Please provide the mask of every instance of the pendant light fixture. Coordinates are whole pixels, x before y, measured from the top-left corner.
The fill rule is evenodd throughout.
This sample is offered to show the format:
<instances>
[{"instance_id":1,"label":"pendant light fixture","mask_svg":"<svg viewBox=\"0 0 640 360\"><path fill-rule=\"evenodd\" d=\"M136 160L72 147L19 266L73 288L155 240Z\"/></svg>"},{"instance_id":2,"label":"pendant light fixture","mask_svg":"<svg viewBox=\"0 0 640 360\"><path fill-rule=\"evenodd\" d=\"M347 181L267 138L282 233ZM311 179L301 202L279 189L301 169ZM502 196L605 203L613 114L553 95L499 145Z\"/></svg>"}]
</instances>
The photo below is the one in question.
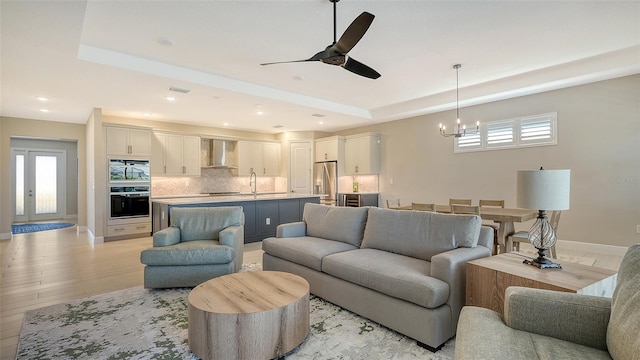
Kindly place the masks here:
<instances>
[{"instance_id":1,"label":"pendant light fixture","mask_svg":"<svg viewBox=\"0 0 640 360\"><path fill-rule=\"evenodd\" d=\"M457 122L455 132L451 133L446 133L446 127L441 122L439 125L440 133L442 136L459 138L468 135L475 135L479 133L479 121L476 122L475 131L467 131L466 125L462 125L459 114L459 74L458 76L459 69L463 66L460 64L455 64L452 68L456 70L456 116Z\"/></svg>"}]
</instances>

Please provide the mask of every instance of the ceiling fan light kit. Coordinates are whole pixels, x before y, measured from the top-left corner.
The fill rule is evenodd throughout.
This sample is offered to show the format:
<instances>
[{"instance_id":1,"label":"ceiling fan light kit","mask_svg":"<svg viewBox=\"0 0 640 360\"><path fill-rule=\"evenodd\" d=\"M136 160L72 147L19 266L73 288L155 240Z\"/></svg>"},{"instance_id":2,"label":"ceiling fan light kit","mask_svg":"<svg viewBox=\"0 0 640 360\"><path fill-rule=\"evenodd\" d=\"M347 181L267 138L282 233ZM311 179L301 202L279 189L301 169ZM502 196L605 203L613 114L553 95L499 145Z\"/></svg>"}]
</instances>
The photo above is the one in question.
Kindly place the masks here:
<instances>
[{"instance_id":1,"label":"ceiling fan light kit","mask_svg":"<svg viewBox=\"0 0 640 360\"><path fill-rule=\"evenodd\" d=\"M452 66L456 71L456 131L452 133L446 133L446 127L441 123L439 124L439 128L441 136L459 138L468 135L475 135L479 133L479 121L476 122L475 126L475 130L467 132L466 125L462 125L459 114L459 81L458 72L462 65L460 64L456 64Z\"/></svg>"},{"instance_id":2,"label":"ceiling fan light kit","mask_svg":"<svg viewBox=\"0 0 640 360\"><path fill-rule=\"evenodd\" d=\"M311 57L307 59L290 61L263 63L262 66L268 65L288 63L303 62L319 61L326 64L339 66L349 71L361 76L373 79L377 79L381 76L378 72L366 65L354 59L347 54L362 38L374 20L375 16L367 12L360 14L348 27L338 41L336 41L337 35L337 28L336 3L341 0L329 0L333 5L333 43Z\"/></svg>"}]
</instances>

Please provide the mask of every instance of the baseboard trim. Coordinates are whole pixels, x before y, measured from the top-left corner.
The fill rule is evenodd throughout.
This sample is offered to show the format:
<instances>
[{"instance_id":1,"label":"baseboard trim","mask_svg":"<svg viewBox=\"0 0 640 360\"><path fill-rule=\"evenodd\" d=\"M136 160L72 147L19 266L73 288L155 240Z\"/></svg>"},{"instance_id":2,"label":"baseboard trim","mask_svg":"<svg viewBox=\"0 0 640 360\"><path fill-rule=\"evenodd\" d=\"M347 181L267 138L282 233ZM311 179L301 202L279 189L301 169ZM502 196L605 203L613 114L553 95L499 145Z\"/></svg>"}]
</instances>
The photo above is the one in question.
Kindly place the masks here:
<instances>
[{"instance_id":1,"label":"baseboard trim","mask_svg":"<svg viewBox=\"0 0 640 360\"><path fill-rule=\"evenodd\" d=\"M0 240L10 240L11 238L11 233L0 233Z\"/></svg>"},{"instance_id":2,"label":"baseboard trim","mask_svg":"<svg viewBox=\"0 0 640 360\"><path fill-rule=\"evenodd\" d=\"M103 244L104 242L104 237L97 237L93 234L91 230L87 228L88 237L92 244Z\"/></svg>"},{"instance_id":3,"label":"baseboard trim","mask_svg":"<svg viewBox=\"0 0 640 360\"><path fill-rule=\"evenodd\" d=\"M77 233L81 233L88 232L88 230L87 226L82 226L78 225L77 228Z\"/></svg>"},{"instance_id":4,"label":"baseboard trim","mask_svg":"<svg viewBox=\"0 0 640 360\"><path fill-rule=\"evenodd\" d=\"M628 248L623 246L617 246L601 244L589 243L572 241L562 240L558 240L555 246L559 249L578 249L583 250L589 252L598 253L607 255L624 256Z\"/></svg>"}]
</instances>

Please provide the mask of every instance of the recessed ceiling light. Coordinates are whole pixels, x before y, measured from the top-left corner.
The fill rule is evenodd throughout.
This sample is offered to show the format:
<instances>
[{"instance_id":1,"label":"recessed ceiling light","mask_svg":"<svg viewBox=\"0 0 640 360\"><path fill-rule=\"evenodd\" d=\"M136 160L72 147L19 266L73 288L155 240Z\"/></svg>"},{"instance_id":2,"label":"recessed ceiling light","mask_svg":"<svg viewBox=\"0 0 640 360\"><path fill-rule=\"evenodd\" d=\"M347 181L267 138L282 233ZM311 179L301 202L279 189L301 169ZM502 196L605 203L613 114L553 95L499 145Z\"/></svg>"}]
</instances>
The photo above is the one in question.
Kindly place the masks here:
<instances>
[{"instance_id":1,"label":"recessed ceiling light","mask_svg":"<svg viewBox=\"0 0 640 360\"><path fill-rule=\"evenodd\" d=\"M143 115L146 117L149 117L153 114L149 113L144 113Z\"/></svg>"},{"instance_id":2,"label":"recessed ceiling light","mask_svg":"<svg viewBox=\"0 0 640 360\"><path fill-rule=\"evenodd\" d=\"M255 114L259 115L263 115L264 114L263 111L259 110L255 112L257 113Z\"/></svg>"},{"instance_id":3,"label":"recessed ceiling light","mask_svg":"<svg viewBox=\"0 0 640 360\"><path fill-rule=\"evenodd\" d=\"M48 101L48 98L44 97L37 97L37 101L38 100L42 102L44 102Z\"/></svg>"},{"instance_id":4,"label":"recessed ceiling light","mask_svg":"<svg viewBox=\"0 0 640 360\"><path fill-rule=\"evenodd\" d=\"M175 101L176 99L176 98L171 96L167 96L164 98L168 101Z\"/></svg>"},{"instance_id":5,"label":"recessed ceiling light","mask_svg":"<svg viewBox=\"0 0 640 360\"><path fill-rule=\"evenodd\" d=\"M39 111L45 113L49 112L49 110L47 109L39 109Z\"/></svg>"},{"instance_id":6,"label":"recessed ceiling light","mask_svg":"<svg viewBox=\"0 0 640 360\"><path fill-rule=\"evenodd\" d=\"M320 125L323 125L324 123L325 122L321 121L317 123Z\"/></svg>"},{"instance_id":7,"label":"recessed ceiling light","mask_svg":"<svg viewBox=\"0 0 640 360\"><path fill-rule=\"evenodd\" d=\"M229 126L229 123L225 122L224 124L223 122L223 126Z\"/></svg>"}]
</instances>

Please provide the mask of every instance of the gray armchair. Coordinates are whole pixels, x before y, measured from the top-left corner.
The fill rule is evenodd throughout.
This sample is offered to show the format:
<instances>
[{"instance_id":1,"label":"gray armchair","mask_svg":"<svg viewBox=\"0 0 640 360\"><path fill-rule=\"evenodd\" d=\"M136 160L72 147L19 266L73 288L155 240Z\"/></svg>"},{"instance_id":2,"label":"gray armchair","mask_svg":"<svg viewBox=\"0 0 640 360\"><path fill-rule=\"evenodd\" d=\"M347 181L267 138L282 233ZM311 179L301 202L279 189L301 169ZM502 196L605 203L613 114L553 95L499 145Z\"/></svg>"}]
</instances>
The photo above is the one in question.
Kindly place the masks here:
<instances>
[{"instance_id":1,"label":"gray armchair","mask_svg":"<svg viewBox=\"0 0 640 360\"><path fill-rule=\"evenodd\" d=\"M455 359L595 359L640 360L640 243L629 248L621 263L617 278L616 289L611 299L600 297L520 287L509 287L505 293L504 319L496 312L483 308L468 306L462 309L457 329L455 352Z\"/></svg>"},{"instance_id":2,"label":"gray armchair","mask_svg":"<svg viewBox=\"0 0 640 360\"><path fill-rule=\"evenodd\" d=\"M195 207L193 208L171 208L170 218L171 226L155 233L153 237L153 247L141 251L141 262L146 265L144 271L144 288L194 287L205 281L219 276L240 271L243 260L244 230L244 216L242 207Z\"/></svg>"}]
</instances>

